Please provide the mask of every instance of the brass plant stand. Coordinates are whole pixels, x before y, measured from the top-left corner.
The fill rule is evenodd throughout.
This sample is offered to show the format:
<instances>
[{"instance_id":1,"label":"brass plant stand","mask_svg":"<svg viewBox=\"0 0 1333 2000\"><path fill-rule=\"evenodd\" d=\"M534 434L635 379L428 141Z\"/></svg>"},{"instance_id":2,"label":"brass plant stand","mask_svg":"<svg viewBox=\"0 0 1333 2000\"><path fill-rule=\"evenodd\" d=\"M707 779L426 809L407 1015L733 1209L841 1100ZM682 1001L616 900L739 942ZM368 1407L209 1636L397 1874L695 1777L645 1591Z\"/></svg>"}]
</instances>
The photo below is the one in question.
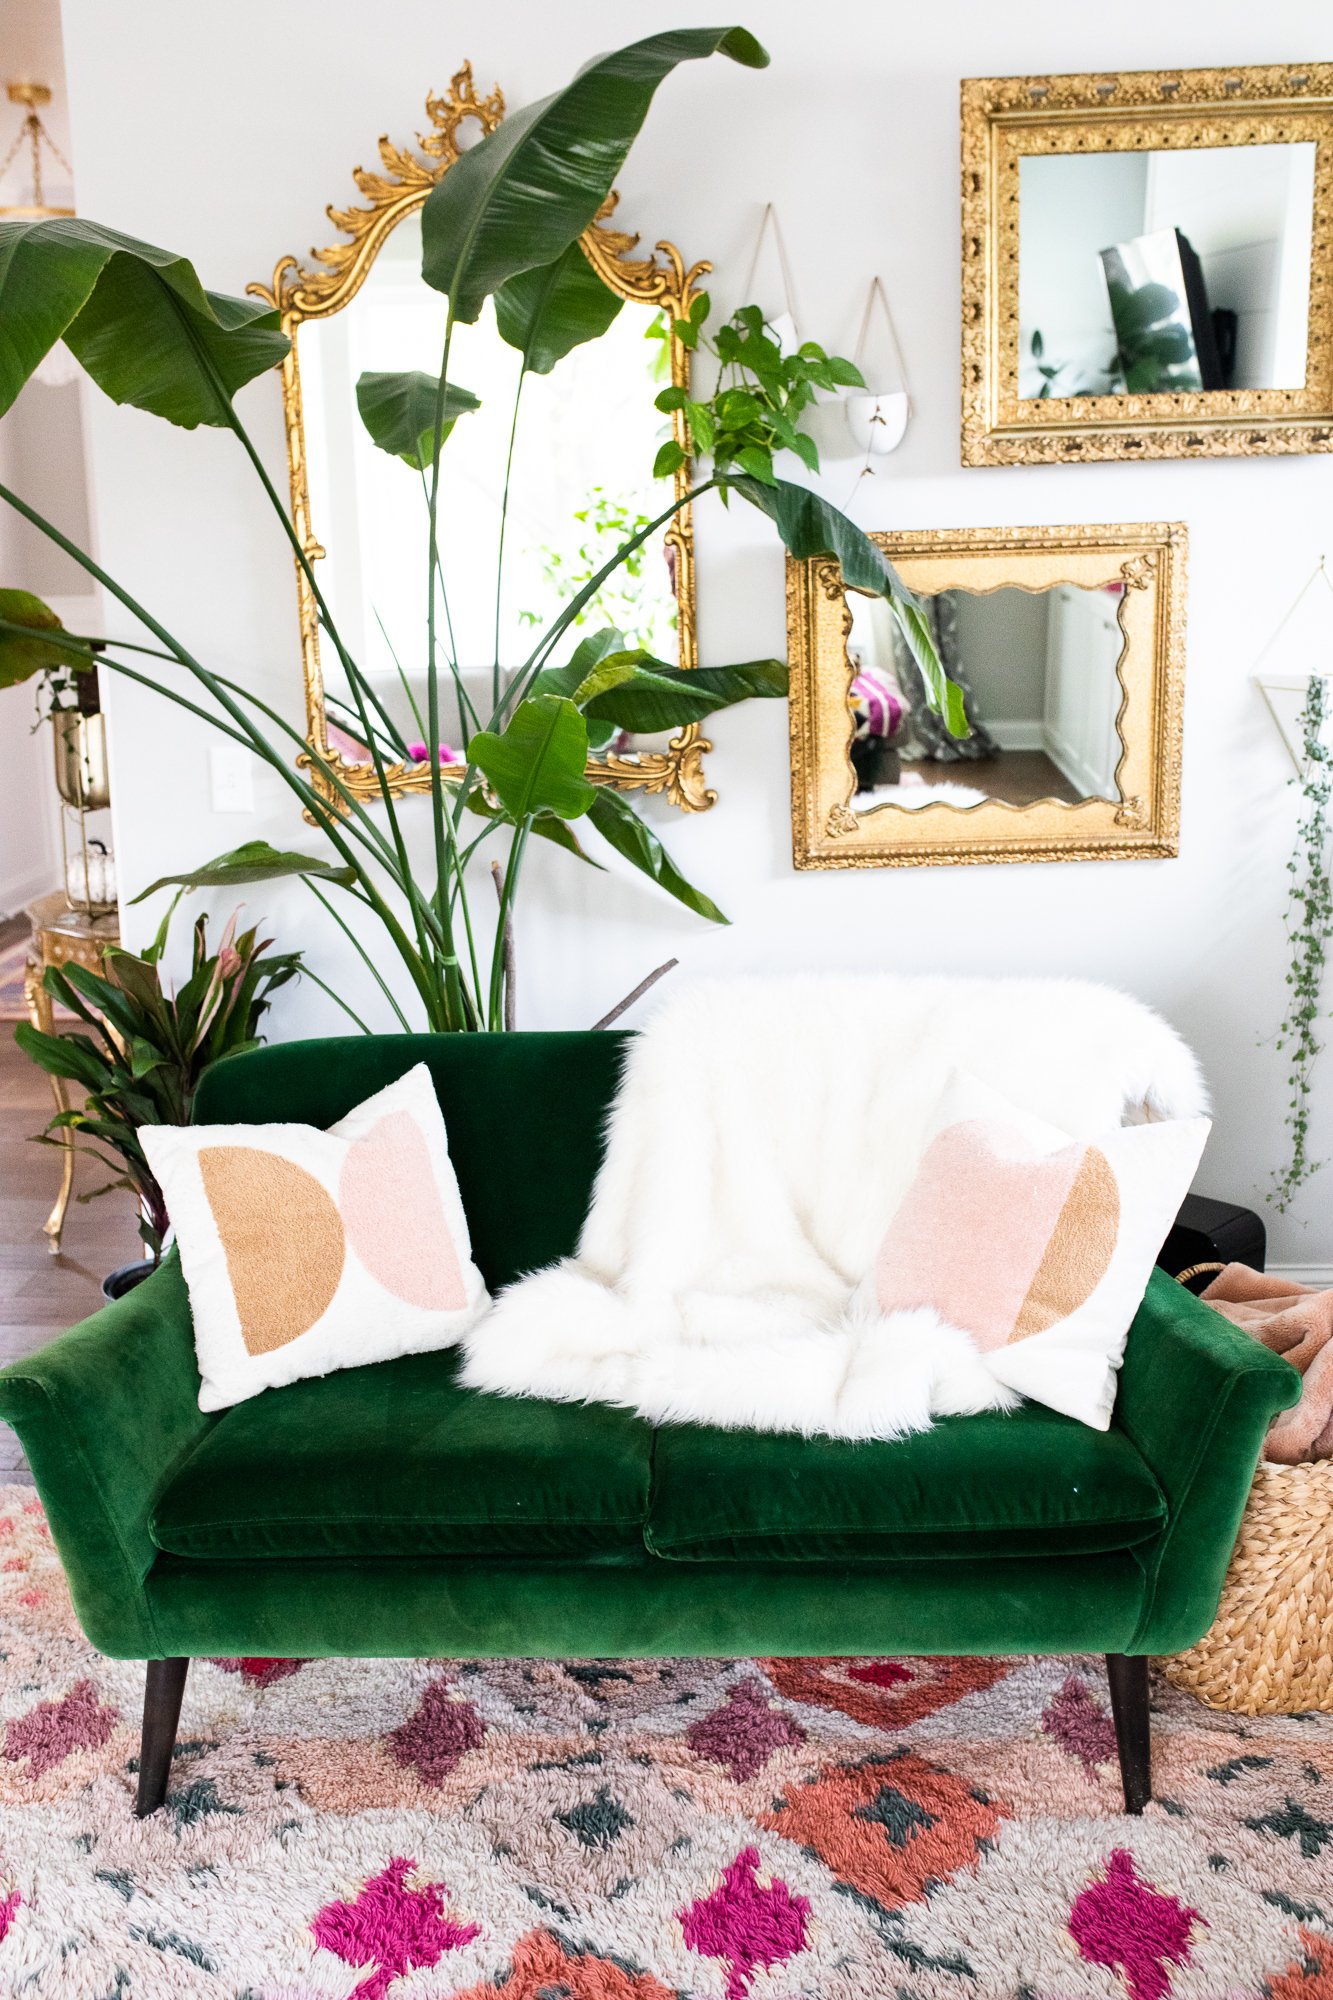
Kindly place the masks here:
<instances>
[{"instance_id":1,"label":"brass plant stand","mask_svg":"<svg viewBox=\"0 0 1333 2000\"><path fill-rule=\"evenodd\" d=\"M47 1033L55 1033L54 1002L42 983L45 968L75 963L99 973L103 968L103 955L108 945L119 944L118 920L115 913L94 916L68 908L64 895L56 893L34 901L27 912L33 931L25 972L25 1001L34 1026ZM64 1223L73 1188L76 1154L73 1135L67 1130L62 1133L63 1163L61 1187L44 1227L52 1256L60 1253ZM53 1076L50 1080L57 1113L70 1109L67 1081Z\"/></svg>"}]
</instances>

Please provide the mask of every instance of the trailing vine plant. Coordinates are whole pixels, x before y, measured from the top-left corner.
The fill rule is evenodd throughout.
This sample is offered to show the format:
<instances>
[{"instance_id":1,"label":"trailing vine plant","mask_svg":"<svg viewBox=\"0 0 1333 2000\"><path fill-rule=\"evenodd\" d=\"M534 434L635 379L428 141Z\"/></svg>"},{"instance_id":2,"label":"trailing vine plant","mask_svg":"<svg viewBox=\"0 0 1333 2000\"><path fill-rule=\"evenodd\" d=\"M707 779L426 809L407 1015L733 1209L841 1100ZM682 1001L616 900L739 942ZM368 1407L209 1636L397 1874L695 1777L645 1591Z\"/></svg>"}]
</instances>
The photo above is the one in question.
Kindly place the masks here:
<instances>
[{"instance_id":1,"label":"trailing vine plant","mask_svg":"<svg viewBox=\"0 0 1333 2000\"><path fill-rule=\"evenodd\" d=\"M1311 1159L1308 1149L1310 1104L1314 1067L1324 1044L1316 1034L1329 940L1333 932L1333 881L1330 877L1328 807L1333 788L1330 752L1323 733L1329 709L1329 678L1311 675L1300 717L1304 762L1301 785L1303 805L1294 851L1287 868L1291 877L1285 923L1293 957L1286 977L1289 990L1286 1011L1277 1035L1277 1048L1288 1052L1290 1091L1286 1121L1292 1138L1286 1167L1276 1173L1269 1198L1281 1213L1288 1211L1301 1187L1318 1172L1325 1162Z\"/></svg>"}]
</instances>

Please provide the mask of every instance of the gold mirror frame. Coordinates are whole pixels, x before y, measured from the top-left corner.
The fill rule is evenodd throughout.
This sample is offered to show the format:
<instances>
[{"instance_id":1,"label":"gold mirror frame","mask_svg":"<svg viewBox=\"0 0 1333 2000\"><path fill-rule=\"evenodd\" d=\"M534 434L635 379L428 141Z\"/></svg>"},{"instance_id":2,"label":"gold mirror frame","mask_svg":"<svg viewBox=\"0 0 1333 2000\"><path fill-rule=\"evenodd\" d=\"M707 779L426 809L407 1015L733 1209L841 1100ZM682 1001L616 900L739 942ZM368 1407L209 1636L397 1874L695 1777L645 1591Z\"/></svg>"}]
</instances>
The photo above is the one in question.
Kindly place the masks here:
<instances>
[{"instance_id":1,"label":"gold mirror frame","mask_svg":"<svg viewBox=\"0 0 1333 2000\"><path fill-rule=\"evenodd\" d=\"M926 594L957 588L979 593L1015 587L1037 593L1064 583L1084 587L1124 584L1117 617L1125 640L1116 669L1123 695L1116 722L1123 749L1116 774L1122 800L1088 799L1068 805L1051 798L1020 807L992 800L961 809L941 802L909 809L885 804L859 816L850 810L856 782L851 760L851 611L839 569L828 558L787 559L793 850L797 870L1174 857L1178 850L1187 533L1182 523L1097 526L939 530L871 535L910 588ZM965 774L963 764L943 768Z\"/></svg>"},{"instance_id":2,"label":"gold mirror frame","mask_svg":"<svg viewBox=\"0 0 1333 2000\"><path fill-rule=\"evenodd\" d=\"M962 462L968 466L1160 458L1320 453L1333 446L1333 64L965 80L962 85ZM1312 260L1305 388L1019 399L1019 162L1023 155L1183 149L1312 141L1316 144Z\"/></svg>"},{"instance_id":3,"label":"gold mirror frame","mask_svg":"<svg viewBox=\"0 0 1333 2000\"><path fill-rule=\"evenodd\" d=\"M293 527L311 564L325 554L311 523L298 334L303 323L337 314L355 297L387 236L400 221L420 208L437 181L460 156L459 128L470 120L490 134L504 118L504 97L498 86L482 98L475 91L470 63L464 63L443 95L428 94L425 108L432 129L416 137L421 157L381 136L378 145L382 173L356 168L352 176L367 205L325 211L347 240L310 253L315 262L303 265L295 256L281 257L268 284L252 283L246 290L276 308L291 345L281 370ZM610 226L617 199L614 192L580 241L584 255L608 287L622 298L660 308L667 316L672 384L689 389L690 354L669 326L672 319L685 316L710 263L688 266L672 243L660 241L651 256L634 256L640 238ZM592 782L661 794L684 811L707 811L718 795L705 784L703 757L713 746L695 723L672 737L667 751L591 759L586 772ZM373 766L347 764L328 743L317 607L301 565L295 563L308 742L356 797L381 796ZM697 666L696 596L692 511L687 504L663 533L674 571L680 666ZM389 788L397 795L431 790L431 768L425 763L386 766ZM689 460L674 475L677 497L690 489ZM684 416L679 410L672 417L675 438L688 450Z\"/></svg>"}]
</instances>

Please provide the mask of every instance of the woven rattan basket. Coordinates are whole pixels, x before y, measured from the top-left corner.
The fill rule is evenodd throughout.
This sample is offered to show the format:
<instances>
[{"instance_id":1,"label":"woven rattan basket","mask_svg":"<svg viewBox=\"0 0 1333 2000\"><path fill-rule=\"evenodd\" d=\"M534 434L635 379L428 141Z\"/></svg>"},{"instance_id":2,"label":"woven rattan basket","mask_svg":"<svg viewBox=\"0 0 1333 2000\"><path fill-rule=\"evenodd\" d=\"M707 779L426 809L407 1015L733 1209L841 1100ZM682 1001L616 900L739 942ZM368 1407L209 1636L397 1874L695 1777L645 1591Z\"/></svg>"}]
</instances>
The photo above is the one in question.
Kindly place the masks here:
<instances>
[{"instance_id":1,"label":"woven rattan basket","mask_svg":"<svg viewBox=\"0 0 1333 2000\"><path fill-rule=\"evenodd\" d=\"M1160 1662L1168 1679L1214 1708L1250 1715L1333 1710L1333 1460L1290 1465L1262 1462L1255 1477L1213 1626L1194 1647ZM1202 1274L1198 1266L1181 1279Z\"/></svg>"}]
</instances>

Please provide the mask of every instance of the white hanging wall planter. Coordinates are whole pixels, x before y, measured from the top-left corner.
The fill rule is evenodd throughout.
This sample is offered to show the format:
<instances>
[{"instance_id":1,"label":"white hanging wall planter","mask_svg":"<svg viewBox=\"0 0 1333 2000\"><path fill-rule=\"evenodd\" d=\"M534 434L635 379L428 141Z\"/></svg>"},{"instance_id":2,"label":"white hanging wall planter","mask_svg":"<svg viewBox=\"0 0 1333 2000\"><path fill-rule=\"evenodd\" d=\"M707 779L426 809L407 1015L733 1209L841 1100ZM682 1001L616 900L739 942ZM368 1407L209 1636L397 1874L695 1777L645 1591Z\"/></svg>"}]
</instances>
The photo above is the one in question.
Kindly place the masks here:
<instances>
[{"instance_id":1,"label":"white hanging wall planter","mask_svg":"<svg viewBox=\"0 0 1333 2000\"><path fill-rule=\"evenodd\" d=\"M759 306L782 352L790 353L799 346L800 341L790 269L780 225L774 205L770 202L764 209L756 239L742 302Z\"/></svg>"},{"instance_id":2,"label":"white hanging wall planter","mask_svg":"<svg viewBox=\"0 0 1333 2000\"><path fill-rule=\"evenodd\" d=\"M1311 671L1286 674L1259 671L1279 647L1298 658L1317 658L1314 674L1333 672L1333 625L1328 599L1315 593L1315 611L1298 622L1298 617L1316 585L1322 582L1333 598L1333 581L1323 555L1258 655L1252 677L1281 736L1298 778L1305 780L1306 768L1302 715L1306 703Z\"/></svg>"},{"instance_id":3,"label":"white hanging wall planter","mask_svg":"<svg viewBox=\"0 0 1333 2000\"><path fill-rule=\"evenodd\" d=\"M855 441L867 454L882 455L892 452L903 441L910 414L910 400L902 358L883 286L877 275L871 284L854 359L868 386L862 391L850 391L845 398L847 421Z\"/></svg>"}]
</instances>

